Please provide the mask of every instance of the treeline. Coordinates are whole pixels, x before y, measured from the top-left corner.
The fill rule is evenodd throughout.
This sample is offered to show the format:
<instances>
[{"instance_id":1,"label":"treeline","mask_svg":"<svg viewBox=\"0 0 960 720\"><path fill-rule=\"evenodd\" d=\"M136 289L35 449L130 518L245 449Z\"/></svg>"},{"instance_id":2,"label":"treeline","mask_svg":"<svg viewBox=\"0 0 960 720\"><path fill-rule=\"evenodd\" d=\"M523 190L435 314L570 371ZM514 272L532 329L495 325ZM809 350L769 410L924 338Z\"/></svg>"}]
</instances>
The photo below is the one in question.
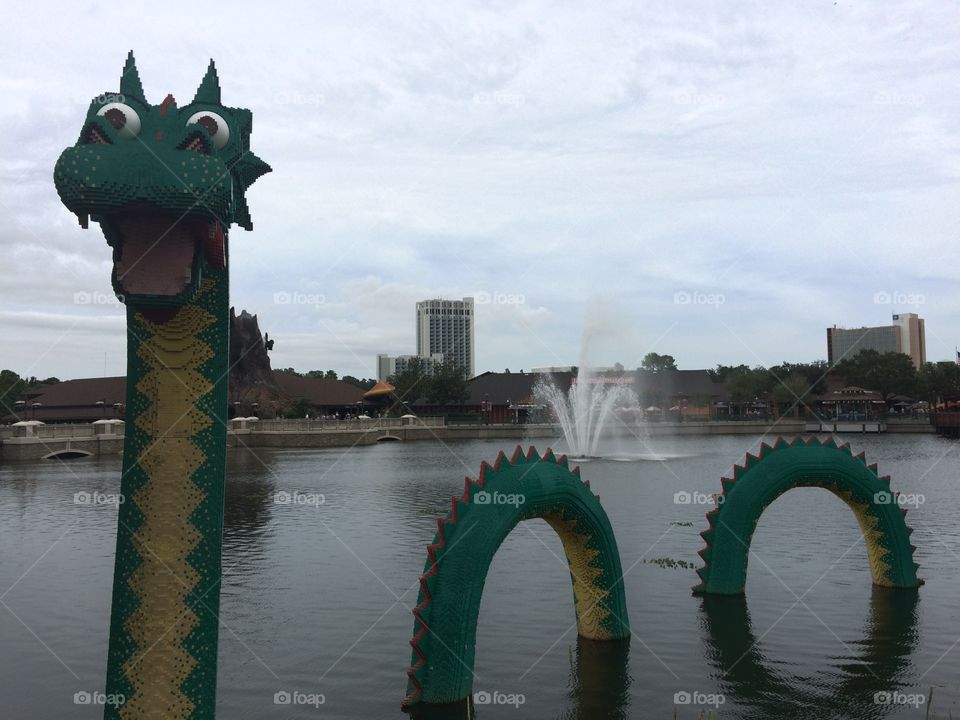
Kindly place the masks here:
<instances>
[{"instance_id":1,"label":"treeline","mask_svg":"<svg viewBox=\"0 0 960 720\"><path fill-rule=\"evenodd\" d=\"M419 358L413 358L408 361L407 368L403 371L390 376L387 381L395 387L395 395L402 403L409 404L419 399L425 399L428 403L436 405L461 405L469 398L469 387L466 371L451 363L441 363L435 366L432 375L427 373L425 363Z\"/></svg>"},{"instance_id":2,"label":"treeline","mask_svg":"<svg viewBox=\"0 0 960 720\"><path fill-rule=\"evenodd\" d=\"M17 373L9 369L0 370L0 417L15 413L15 404L17 400L22 399L22 395L30 390L40 386L54 384L60 382L59 378L53 377L41 379L34 376L22 377Z\"/></svg>"},{"instance_id":3,"label":"treeline","mask_svg":"<svg viewBox=\"0 0 960 720\"><path fill-rule=\"evenodd\" d=\"M846 384L878 392L888 404L896 395L938 404L944 397L960 394L960 365L949 361L925 364L918 369L907 354L893 352L881 353L875 350L864 350L835 364L833 369L844 377ZM709 371L716 379L725 383L730 390L732 400L740 402L769 397L778 402L803 402L810 396L826 392L826 375L831 369L824 360L807 363L784 363L768 368L760 366L752 367L745 365L732 366L718 365L716 369Z\"/></svg>"},{"instance_id":4,"label":"treeline","mask_svg":"<svg viewBox=\"0 0 960 720\"><path fill-rule=\"evenodd\" d=\"M370 378L357 378L351 375L345 375L340 378L335 370L313 370L303 373L299 372L292 368L285 368L277 371L303 377L321 379L326 379L339 380L363 389L368 390L376 384L376 379Z\"/></svg>"}]
</instances>

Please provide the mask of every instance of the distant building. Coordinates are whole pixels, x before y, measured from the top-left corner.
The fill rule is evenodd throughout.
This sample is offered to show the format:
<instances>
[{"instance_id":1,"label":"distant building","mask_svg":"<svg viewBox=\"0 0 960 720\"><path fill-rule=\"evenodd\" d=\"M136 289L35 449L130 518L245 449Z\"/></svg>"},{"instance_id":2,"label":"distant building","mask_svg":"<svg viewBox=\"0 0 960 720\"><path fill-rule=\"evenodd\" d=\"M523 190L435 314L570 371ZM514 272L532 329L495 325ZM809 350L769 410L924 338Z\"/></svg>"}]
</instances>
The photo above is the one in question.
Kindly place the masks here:
<instances>
[{"instance_id":1,"label":"distant building","mask_svg":"<svg viewBox=\"0 0 960 720\"><path fill-rule=\"evenodd\" d=\"M469 377L473 377L475 372L475 349L474 298L466 297L461 300L430 299L416 303L416 321L417 355L426 358L438 353L443 355L445 361L463 369Z\"/></svg>"},{"instance_id":2,"label":"distant building","mask_svg":"<svg viewBox=\"0 0 960 720\"><path fill-rule=\"evenodd\" d=\"M926 361L924 321L915 313L893 314L893 323L887 326L865 327L849 329L835 327L827 329L827 350L828 362L831 366L864 350L871 349L881 353L892 352L900 352L910 356L916 367L922 366Z\"/></svg>"},{"instance_id":3,"label":"distant building","mask_svg":"<svg viewBox=\"0 0 960 720\"><path fill-rule=\"evenodd\" d=\"M381 382L386 381L387 378L395 374L395 364L396 358L390 356L385 354L378 354L376 358L377 376L377 380Z\"/></svg>"},{"instance_id":4,"label":"distant building","mask_svg":"<svg viewBox=\"0 0 960 720\"><path fill-rule=\"evenodd\" d=\"M871 349L881 353L899 351L898 328L891 326L881 326L877 327L864 327L852 329L838 328L827 328L827 347L828 363L832 365L844 359L851 358L861 351Z\"/></svg>"},{"instance_id":5,"label":"distant building","mask_svg":"<svg viewBox=\"0 0 960 720\"><path fill-rule=\"evenodd\" d=\"M441 353L435 353L430 356L408 355L398 356L394 360L395 373L401 373L409 369L412 362L419 360L426 376L432 376L437 366L441 365L444 361L444 355Z\"/></svg>"},{"instance_id":6,"label":"distant building","mask_svg":"<svg viewBox=\"0 0 960 720\"><path fill-rule=\"evenodd\" d=\"M899 328L899 351L909 355L918 369L926 363L925 330L925 322L915 313L893 314L893 326Z\"/></svg>"},{"instance_id":7,"label":"distant building","mask_svg":"<svg viewBox=\"0 0 960 720\"><path fill-rule=\"evenodd\" d=\"M542 367L536 367L531 370L532 373L537 374L548 374L567 373L571 373L575 370L574 366L546 366Z\"/></svg>"},{"instance_id":8,"label":"distant building","mask_svg":"<svg viewBox=\"0 0 960 720\"><path fill-rule=\"evenodd\" d=\"M409 368L412 361L419 360L427 376L432 376L436 367L444 362L444 357L442 353L436 353L425 358L418 355L403 355L394 357L383 354L377 354L377 379L382 382L391 376L405 371Z\"/></svg>"}]
</instances>

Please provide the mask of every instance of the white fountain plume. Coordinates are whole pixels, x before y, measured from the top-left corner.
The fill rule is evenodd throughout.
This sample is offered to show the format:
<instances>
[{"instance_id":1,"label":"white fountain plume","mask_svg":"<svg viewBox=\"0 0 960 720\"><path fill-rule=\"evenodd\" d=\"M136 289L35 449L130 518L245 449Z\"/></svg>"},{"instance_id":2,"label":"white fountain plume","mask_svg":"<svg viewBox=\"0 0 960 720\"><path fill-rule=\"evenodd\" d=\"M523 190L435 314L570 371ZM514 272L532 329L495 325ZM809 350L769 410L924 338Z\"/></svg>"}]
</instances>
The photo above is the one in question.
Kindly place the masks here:
<instances>
[{"instance_id":1,"label":"white fountain plume","mask_svg":"<svg viewBox=\"0 0 960 720\"><path fill-rule=\"evenodd\" d=\"M604 428L618 405L634 406L637 402L634 392L624 385L604 383L591 368L582 366L566 394L551 381L545 378L538 382L535 392L538 399L553 409L560 423L569 452L574 457L596 457Z\"/></svg>"}]
</instances>

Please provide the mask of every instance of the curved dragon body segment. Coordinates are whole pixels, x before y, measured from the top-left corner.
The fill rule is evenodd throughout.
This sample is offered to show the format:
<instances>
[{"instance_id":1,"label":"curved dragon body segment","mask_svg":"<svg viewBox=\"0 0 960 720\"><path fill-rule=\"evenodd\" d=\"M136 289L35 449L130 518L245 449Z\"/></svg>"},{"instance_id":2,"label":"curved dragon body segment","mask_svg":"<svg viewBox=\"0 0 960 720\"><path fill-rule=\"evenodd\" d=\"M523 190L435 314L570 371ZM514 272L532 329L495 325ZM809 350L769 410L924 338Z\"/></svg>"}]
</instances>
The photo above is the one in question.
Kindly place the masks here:
<instances>
[{"instance_id":1,"label":"curved dragon body segment","mask_svg":"<svg viewBox=\"0 0 960 720\"><path fill-rule=\"evenodd\" d=\"M214 718L225 470L229 325L228 234L231 223L252 229L244 194L249 185L270 168L249 152L250 111L222 106L217 72L211 63L192 102L180 110L169 94L160 105L147 104L131 52L123 71L118 93L105 93L92 101L77 144L62 152L53 175L60 198L86 228L90 218L99 223L113 252L113 287L127 307L127 405L121 492L125 500L119 511L106 691L125 700L105 707L106 718Z\"/></svg>"},{"instance_id":2,"label":"curved dragon body segment","mask_svg":"<svg viewBox=\"0 0 960 720\"><path fill-rule=\"evenodd\" d=\"M404 708L421 703L438 704L460 701L471 694L478 613L487 571L500 544L520 521L538 518L545 520L561 539L571 574L578 633L591 640L617 640L630 636L619 554L610 523L597 498L579 477L579 469L570 470L565 457L556 458L549 449L542 459L532 447L525 456L519 447L509 461L501 452L494 466L483 463L478 481L466 480L463 496L453 498L449 516L439 519L437 535L428 549L415 616L412 660Z\"/></svg>"},{"instance_id":3,"label":"curved dragon body segment","mask_svg":"<svg viewBox=\"0 0 960 720\"><path fill-rule=\"evenodd\" d=\"M764 509L786 491L796 487L820 487L830 490L850 507L858 521L864 537L874 585L909 589L919 585L910 537L912 531L905 523L906 509L900 507L896 493L890 490L890 477L878 475L876 465L867 465L863 454L853 455L848 445L838 446L832 437L826 440L798 438L788 444L780 437L773 446L763 445L758 456L747 455L743 464L735 466L734 478L722 478L723 491L716 508L707 513L709 528L701 533L707 545L700 553L705 565L698 572L702 582L693 589L695 593L736 595L744 592L750 545L753 533Z\"/></svg>"}]
</instances>

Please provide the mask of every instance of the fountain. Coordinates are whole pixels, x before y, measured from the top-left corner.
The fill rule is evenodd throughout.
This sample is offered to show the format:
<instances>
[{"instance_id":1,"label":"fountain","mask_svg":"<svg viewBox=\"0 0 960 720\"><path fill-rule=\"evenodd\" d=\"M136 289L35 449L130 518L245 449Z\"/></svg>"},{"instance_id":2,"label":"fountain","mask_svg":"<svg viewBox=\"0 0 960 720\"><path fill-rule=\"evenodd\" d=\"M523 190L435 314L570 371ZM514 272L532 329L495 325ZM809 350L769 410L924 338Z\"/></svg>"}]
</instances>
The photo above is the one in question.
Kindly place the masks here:
<instances>
[{"instance_id":1,"label":"fountain","mask_svg":"<svg viewBox=\"0 0 960 720\"><path fill-rule=\"evenodd\" d=\"M618 405L636 406L637 401L634 391L625 385L604 383L594 370L581 366L568 391L564 392L546 378L537 383L535 394L538 400L552 408L560 422L569 453L576 458L596 457L604 428Z\"/></svg>"}]
</instances>

